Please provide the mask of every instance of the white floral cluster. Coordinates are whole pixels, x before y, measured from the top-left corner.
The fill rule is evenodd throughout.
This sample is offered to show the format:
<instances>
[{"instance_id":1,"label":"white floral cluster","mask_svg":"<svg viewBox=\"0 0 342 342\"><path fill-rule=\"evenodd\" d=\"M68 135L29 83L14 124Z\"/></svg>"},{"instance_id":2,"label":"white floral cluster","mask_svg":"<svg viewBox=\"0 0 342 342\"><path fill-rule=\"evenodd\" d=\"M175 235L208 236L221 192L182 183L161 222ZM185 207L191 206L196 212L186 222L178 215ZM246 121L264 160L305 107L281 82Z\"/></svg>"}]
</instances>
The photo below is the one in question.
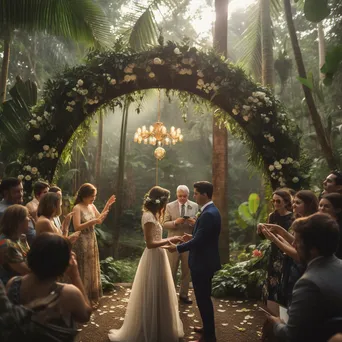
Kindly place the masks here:
<instances>
[{"instance_id":1,"label":"white floral cluster","mask_svg":"<svg viewBox=\"0 0 342 342\"><path fill-rule=\"evenodd\" d=\"M38 153L38 159L40 160L44 158L49 158L53 159L58 158L58 150L57 152L56 148L52 148L48 145L44 145L43 148L43 152Z\"/></svg>"},{"instance_id":2,"label":"white floral cluster","mask_svg":"<svg viewBox=\"0 0 342 342\"><path fill-rule=\"evenodd\" d=\"M247 98L247 104L242 105L242 107L238 106L240 105L235 105L232 111L232 113L236 116L240 114L245 121L248 121L254 117L256 112L257 112L257 109L266 106L266 107L270 107L272 106L272 102L265 92L259 91L255 92L253 92L252 95ZM261 116L266 123L270 122L270 118L265 114L261 114ZM269 140L273 140L275 138L271 136L272 137L264 137ZM269 115L273 115L273 114L270 110ZM270 141L273 142L275 141Z\"/></svg>"},{"instance_id":3,"label":"white floral cluster","mask_svg":"<svg viewBox=\"0 0 342 342\"><path fill-rule=\"evenodd\" d=\"M162 202L158 199L152 199L148 196L145 197L145 202L148 203L160 204Z\"/></svg>"},{"instance_id":4,"label":"white floral cluster","mask_svg":"<svg viewBox=\"0 0 342 342\"><path fill-rule=\"evenodd\" d=\"M126 75L124 77L123 82L127 83L133 81L135 81L137 79L137 75L133 73L134 69L136 65L132 63L125 67L124 72Z\"/></svg>"},{"instance_id":5,"label":"white floral cluster","mask_svg":"<svg viewBox=\"0 0 342 342\"><path fill-rule=\"evenodd\" d=\"M275 161L273 164L269 165L269 171L271 171L271 178L276 179L279 181L280 186L285 186L286 184L286 180L281 170L283 169L283 165L287 165L292 164L294 168L298 168L300 166L298 161L293 160L293 158L289 157L288 157L284 159L280 159L279 161ZM297 183L299 182L299 178L297 177L293 177L292 181L293 183Z\"/></svg>"},{"instance_id":6,"label":"white floral cluster","mask_svg":"<svg viewBox=\"0 0 342 342\"><path fill-rule=\"evenodd\" d=\"M203 91L208 94L212 91L217 91L219 88L219 86L213 82L209 83L205 83L203 79L204 75L202 70L198 70L197 72L197 76L199 77L196 88Z\"/></svg>"},{"instance_id":7,"label":"white floral cluster","mask_svg":"<svg viewBox=\"0 0 342 342\"><path fill-rule=\"evenodd\" d=\"M76 85L72 90L83 96L85 96L89 93L88 89L83 88L84 84L84 81L81 79L79 79L76 84ZM68 102L68 106L66 108L67 111L72 112L73 112L74 108L73 108L76 104L77 103L73 100ZM73 93L72 92L68 92L67 95L69 97L73 97Z\"/></svg>"},{"instance_id":8,"label":"white floral cluster","mask_svg":"<svg viewBox=\"0 0 342 342\"><path fill-rule=\"evenodd\" d=\"M264 137L271 143L275 142L275 140L274 136L272 136L269 132L268 134L264 134Z\"/></svg>"},{"instance_id":9,"label":"white floral cluster","mask_svg":"<svg viewBox=\"0 0 342 342\"><path fill-rule=\"evenodd\" d=\"M116 79L114 77L113 79L111 75L107 73L108 74L103 74L104 78L105 76L107 80L110 85L116 85L117 83Z\"/></svg>"},{"instance_id":10,"label":"white floral cluster","mask_svg":"<svg viewBox=\"0 0 342 342\"><path fill-rule=\"evenodd\" d=\"M26 181L30 181L32 178L32 176L36 176L38 173L38 168L36 167L31 167L30 165L26 165L23 167L23 171L30 173L25 176L21 174L21 175L18 176L18 179L21 180L25 179Z\"/></svg>"},{"instance_id":11,"label":"white floral cluster","mask_svg":"<svg viewBox=\"0 0 342 342\"><path fill-rule=\"evenodd\" d=\"M46 123L50 123L51 121L52 116L50 112L44 111L43 115L38 115L34 113L32 113L32 118L26 126L26 127L28 130L32 128L38 128L42 125ZM40 139L40 135L35 135L34 138L39 141Z\"/></svg>"}]
</instances>

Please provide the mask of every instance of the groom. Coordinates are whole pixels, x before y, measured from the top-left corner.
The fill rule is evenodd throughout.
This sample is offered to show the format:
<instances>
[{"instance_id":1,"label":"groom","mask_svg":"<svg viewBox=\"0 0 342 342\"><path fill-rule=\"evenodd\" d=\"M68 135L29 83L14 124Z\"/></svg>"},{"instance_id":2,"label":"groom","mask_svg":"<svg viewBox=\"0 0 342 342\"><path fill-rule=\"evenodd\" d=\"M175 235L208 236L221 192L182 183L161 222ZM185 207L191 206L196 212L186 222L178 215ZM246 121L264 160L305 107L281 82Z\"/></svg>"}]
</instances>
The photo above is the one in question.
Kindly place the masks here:
<instances>
[{"instance_id":1,"label":"groom","mask_svg":"<svg viewBox=\"0 0 342 342\"><path fill-rule=\"evenodd\" d=\"M189 265L191 272L192 281L196 299L203 323L203 328L196 328L195 331L203 334L198 342L216 342L213 304L211 300L212 280L214 273L221 268L219 252L218 248L219 236L221 228L221 217L219 212L212 200L213 186L211 183L204 181L194 183L194 199L201 208L200 213L195 225L192 236L187 234L183 238L188 241L177 246L171 245L166 248L171 252L183 253L189 251Z\"/></svg>"}]
</instances>

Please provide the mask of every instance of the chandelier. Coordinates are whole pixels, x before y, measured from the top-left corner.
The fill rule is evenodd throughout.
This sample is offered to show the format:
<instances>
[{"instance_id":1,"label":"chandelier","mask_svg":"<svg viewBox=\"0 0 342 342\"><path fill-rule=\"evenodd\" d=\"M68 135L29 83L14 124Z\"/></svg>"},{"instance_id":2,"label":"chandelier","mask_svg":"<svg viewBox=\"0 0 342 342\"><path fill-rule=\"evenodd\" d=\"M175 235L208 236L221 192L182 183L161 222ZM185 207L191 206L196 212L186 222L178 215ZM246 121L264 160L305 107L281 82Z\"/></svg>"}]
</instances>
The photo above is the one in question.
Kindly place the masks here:
<instances>
[{"instance_id":1,"label":"chandelier","mask_svg":"<svg viewBox=\"0 0 342 342\"><path fill-rule=\"evenodd\" d=\"M171 127L169 133L165 126L160 120L160 90L159 93L158 118L156 122L147 129L145 125L138 128L134 135L134 142L148 144L155 146L159 146L154 150L154 155L158 160L162 160L165 156L166 152L162 146L167 145L174 145L179 142L183 142L183 136L180 128Z\"/></svg>"}]
</instances>

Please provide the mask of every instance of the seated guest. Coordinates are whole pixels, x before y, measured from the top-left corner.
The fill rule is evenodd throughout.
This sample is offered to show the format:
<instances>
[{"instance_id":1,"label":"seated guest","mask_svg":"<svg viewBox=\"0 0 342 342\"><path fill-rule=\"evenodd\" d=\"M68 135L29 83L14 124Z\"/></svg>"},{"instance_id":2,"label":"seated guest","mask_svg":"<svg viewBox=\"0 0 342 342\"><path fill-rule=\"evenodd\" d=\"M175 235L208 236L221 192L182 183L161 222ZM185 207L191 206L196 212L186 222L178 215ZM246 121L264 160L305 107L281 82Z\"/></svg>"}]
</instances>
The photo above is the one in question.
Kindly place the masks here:
<instances>
[{"instance_id":1,"label":"seated guest","mask_svg":"<svg viewBox=\"0 0 342 342\"><path fill-rule=\"evenodd\" d=\"M0 258L1 262L0 267L0 279L5 285L10 278L16 275L24 275L31 272L26 263L26 256L29 249L26 239L22 242L21 239L22 235L28 233L29 215L27 208L21 205L12 205L6 209L0 222L0 252L1 256Z\"/></svg>"},{"instance_id":2,"label":"seated guest","mask_svg":"<svg viewBox=\"0 0 342 342\"><path fill-rule=\"evenodd\" d=\"M91 309L80 278L74 253L71 252L71 245L69 241L60 235L48 233L44 233L37 237L33 243L27 258L29 266L32 272L22 277L16 277L11 279L7 284L8 296L12 303L17 304L26 305L34 300L38 300L45 297L54 292L59 294L56 305L56 311L59 317L53 317L49 323L66 328L72 328L74 321L81 323L86 322L90 319ZM65 284L57 282L57 278L62 276L66 272L71 280L72 284Z\"/></svg>"},{"instance_id":3,"label":"seated guest","mask_svg":"<svg viewBox=\"0 0 342 342\"><path fill-rule=\"evenodd\" d=\"M23 187L22 183L19 179L15 178L7 178L2 180L0 187L0 193L3 197L3 199L0 203L0 218L8 207L14 204L23 204ZM26 234L27 241L30 246L34 239L36 234L35 232L34 223L32 219L30 219L28 232Z\"/></svg>"},{"instance_id":4,"label":"seated guest","mask_svg":"<svg viewBox=\"0 0 342 342\"><path fill-rule=\"evenodd\" d=\"M49 190L49 192L55 193L59 194L62 201L62 190L58 186L52 185ZM57 216L53 218L53 221L56 227L60 229L62 229L62 224L60 218L60 216Z\"/></svg>"},{"instance_id":5,"label":"seated guest","mask_svg":"<svg viewBox=\"0 0 342 342\"><path fill-rule=\"evenodd\" d=\"M73 213L68 214L60 228L56 227L54 219L60 215L61 211L61 197L56 193L51 192L45 195L41 200L38 207L38 219L36 225L36 232L37 236L47 232L51 233L55 233L69 238L72 243L76 241L80 234L79 232L74 233L68 237L69 230L69 226L71 219Z\"/></svg>"},{"instance_id":6,"label":"seated guest","mask_svg":"<svg viewBox=\"0 0 342 342\"><path fill-rule=\"evenodd\" d=\"M49 190L49 186L47 183L38 181L34 184L33 189L34 197L31 201L26 204L27 209L28 208L30 215L34 221L35 222L36 222L38 218L37 213L39 202L43 195L44 196Z\"/></svg>"},{"instance_id":7,"label":"seated guest","mask_svg":"<svg viewBox=\"0 0 342 342\"><path fill-rule=\"evenodd\" d=\"M327 215L318 213L308 217L296 220L292 226L295 238L294 245L303 264L307 265L306 271L295 285L292 296L292 302L289 308L288 313L289 318L286 324L279 317L269 316L268 319L273 324L274 332L279 341L302 342L322 342L327 340L330 336L326 336L327 332L324 328L329 320L333 318L342 316L342 261L334 256L338 246L339 234L338 223Z\"/></svg>"}]
</instances>

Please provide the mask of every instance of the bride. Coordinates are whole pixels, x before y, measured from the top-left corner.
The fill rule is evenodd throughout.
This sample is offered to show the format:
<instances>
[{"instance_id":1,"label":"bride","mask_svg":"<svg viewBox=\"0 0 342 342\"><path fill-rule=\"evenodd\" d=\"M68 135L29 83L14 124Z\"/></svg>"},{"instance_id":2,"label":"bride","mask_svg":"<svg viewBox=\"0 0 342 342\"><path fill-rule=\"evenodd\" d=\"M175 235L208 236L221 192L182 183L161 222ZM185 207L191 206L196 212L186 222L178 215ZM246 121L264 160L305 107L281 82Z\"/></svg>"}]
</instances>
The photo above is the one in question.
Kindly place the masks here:
<instances>
[{"instance_id":1,"label":"bride","mask_svg":"<svg viewBox=\"0 0 342 342\"><path fill-rule=\"evenodd\" d=\"M170 193L169 191L158 186L154 186L145 197L143 206L142 225L147 248L144 251L139 263L133 284L123 326L118 330L111 330L108 336L110 341L131 342L177 342L184 336L183 325L179 317L178 302L168 258L165 250L159 247L172 243L176 243L181 241L181 237L173 237L170 239L162 239L162 228L161 223Z\"/></svg>"}]
</instances>

